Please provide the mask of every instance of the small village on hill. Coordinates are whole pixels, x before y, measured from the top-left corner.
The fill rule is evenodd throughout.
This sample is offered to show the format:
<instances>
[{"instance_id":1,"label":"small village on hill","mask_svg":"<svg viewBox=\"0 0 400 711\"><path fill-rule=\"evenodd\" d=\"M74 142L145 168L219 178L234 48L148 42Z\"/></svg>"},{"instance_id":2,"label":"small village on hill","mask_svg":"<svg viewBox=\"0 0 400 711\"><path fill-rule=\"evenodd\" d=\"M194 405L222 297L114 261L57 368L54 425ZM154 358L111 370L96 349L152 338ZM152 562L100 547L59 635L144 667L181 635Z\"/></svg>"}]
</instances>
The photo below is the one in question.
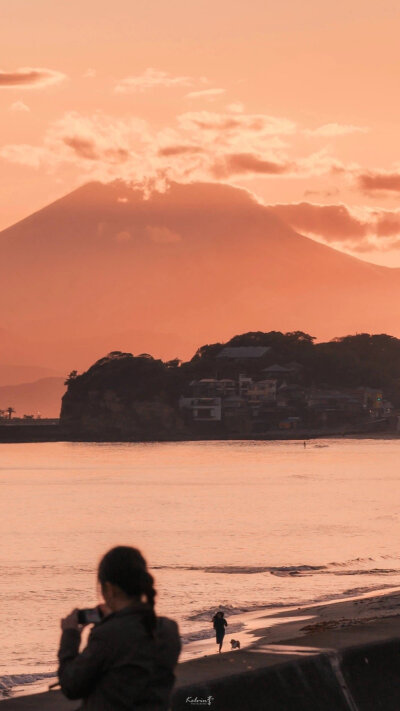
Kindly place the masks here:
<instances>
[{"instance_id":1,"label":"small village on hill","mask_svg":"<svg viewBox=\"0 0 400 711\"><path fill-rule=\"evenodd\" d=\"M72 370L66 382L67 389L62 401L60 419L42 419L30 417L15 417L11 406L1 412L0 437L22 437L28 433L31 439L138 440L253 438L296 438L361 433L400 432L400 340L388 335L359 334L336 339L326 343L318 343L309 335L299 331L284 334L279 332L252 332L236 336L228 342L201 346L190 361L182 362L178 359L164 362L147 354L134 355L117 351L110 353L81 374Z\"/></svg>"},{"instance_id":2,"label":"small village on hill","mask_svg":"<svg viewBox=\"0 0 400 711\"><path fill-rule=\"evenodd\" d=\"M189 394L180 397L179 404L187 423L224 423L224 429L236 434L260 434L278 430L283 432L308 429L325 429L358 425L388 425L394 410L392 403L385 399L383 389L359 386L355 388L329 389L321 387L308 387L302 382L303 366L295 361L281 365L276 363L262 369L262 379L258 380L240 373L237 378L206 378L192 381L188 388ZM220 358L247 360L260 357L266 349L254 347L228 348L221 351Z\"/></svg>"}]
</instances>

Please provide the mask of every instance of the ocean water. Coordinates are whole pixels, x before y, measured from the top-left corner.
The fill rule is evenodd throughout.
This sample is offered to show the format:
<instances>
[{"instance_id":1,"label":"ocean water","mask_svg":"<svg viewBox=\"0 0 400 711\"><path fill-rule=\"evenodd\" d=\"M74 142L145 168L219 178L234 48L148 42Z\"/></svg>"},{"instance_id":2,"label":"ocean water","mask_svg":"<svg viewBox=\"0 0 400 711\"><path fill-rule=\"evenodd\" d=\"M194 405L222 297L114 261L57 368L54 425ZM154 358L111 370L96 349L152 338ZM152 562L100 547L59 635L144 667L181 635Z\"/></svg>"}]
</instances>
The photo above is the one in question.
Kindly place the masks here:
<instances>
[{"instance_id":1,"label":"ocean water","mask_svg":"<svg viewBox=\"0 0 400 711\"><path fill-rule=\"evenodd\" d=\"M111 546L123 543L141 548L156 579L158 612L178 619L184 642L214 636L210 620L218 606L222 606L233 631L237 612L333 599L400 585L400 440L338 440L301 442L219 442L128 444L46 443L0 445L0 697L35 680L46 679L55 671L60 619L74 607L88 607L99 601L95 572L99 557Z\"/></svg>"}]
</instances>

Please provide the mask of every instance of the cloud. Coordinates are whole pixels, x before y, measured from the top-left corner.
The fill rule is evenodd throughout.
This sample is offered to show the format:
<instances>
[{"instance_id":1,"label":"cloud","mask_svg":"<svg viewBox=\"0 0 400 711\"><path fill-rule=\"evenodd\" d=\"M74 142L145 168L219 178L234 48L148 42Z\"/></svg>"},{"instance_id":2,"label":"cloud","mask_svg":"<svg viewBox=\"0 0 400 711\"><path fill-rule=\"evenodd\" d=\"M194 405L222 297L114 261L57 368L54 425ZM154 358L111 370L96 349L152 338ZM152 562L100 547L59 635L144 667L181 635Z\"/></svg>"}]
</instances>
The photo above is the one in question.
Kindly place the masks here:
<instances>
[{"instance_id":1,"label":"cloud","mask_svg":"<svg viewBox=\"0 0 400 711\"><path fill-rule=\"evenodd\" d=\"M227 111L235 113L242 113L244 110L244 104L240 102L234 102L232 103L227 105L226 108Z\"/></svg>"},{"instance_id":2,"label":"cloud","mask_svg":"<svg viewBox=\"0 0 400 711\"><path fill-rule=\"evenodd\" d=\"M58 83L66 79L66 75L60 72L43 68L28 68L19 68L12 72L0 71L0 89L11 89L23 87L27 89L42 88Z\"/></svg>"},{"instance_id":3,"label":"cloud","mask_svg":"<svg viewBox=\"0 0 400 711\"><path fill-rule=\"evenodd\" d=\"M96 144L94 140L75 136L68 137L67 136L62 139L65 145L69 147L81 158L93 161L98 161L104 158L113 163L120 163L129 159L129 149L118 146L112 146L100 148Z\"/></svg>"},{"instance_id":4,"label":"cloud","mask_svg":"<svg viewBox=\"0 0 400 711\"><path fill-rule=\"evenodd\" d=\"M22 101L16 101L9 106L9 110L15 112L30 112L30 108Z\"/></svg>"},{"instance_id":5,"label":"cloud","mask_svg":"<svg viewBox=\"0 0 400 711\"><path fill-rule=\"evenodd\" d=\"M329 198L336 197L340 194L340 190L337 188L331 188L327 189L319 190L314 190L308 189L304 191L304 197L310 197Z\"/></svg>"},{"instance_id":6,"label":"cloud","mask_svg":"<svg viewBox=\"0 0 400 711\"><path fill-rule=\"evenodd\" d=\"M294 134L296 130L296 124L292 121L288 119L263 114L221 113L202 111L197 112L188 112L179 116L178 119L180 126L188 130L194 129L216 133L225 132L246 131L268 135Z\"/></svg>"},{"instance_id":7,"label":"cloud","mask_svg":"<svg viewBox=\"0 0 400 711\"><path fill-rule=\"evenodd\" d=\"M360 190L365 193L378 192L393 192L397 193L400 192L400 172L368 171L359 174L357 179Z\"/></svg>"},{"instance_id":8,"label":"cloud","mask_svg":"<svg viewBox=\"0 0 400 711\"><path fill-rule=\"evenodd\" d=\"M370 130L366 127L359 127L354 125L350 125L334 123L329 123L321 126L315 129L305 129L304 133L310 136L328 137L341 136L348 135L356 133L366 133Z\"/></svg>"},{"instance_id":9,"label":"cloud","mask_svg":"<svg viewBox=\"0 0 400 711\"><path fill-rule=\"evenodd\" d=\"M79 157L90 160L99 160L99 154L96 148L94 140L77 136L70 136L72 137L64 136L63 139L64 143L72 149Z\"/></svg>"},{"instance_id":10,"label":"cloud","mask_svg":"<svg viewBox=\"0 0 400 711\"><path fill-rule=\"evenodd\" d=\"M182 86L192 86L195 82L191 77L185 76L173 76L167 72L158 70L153 68L147 68L142 74L128 77L119 81L116 85L114 89L116 93L127 93L140 92L157 88L170 88Z\"/></svg>"},{"instance_id":11,"label":"cloud","mask_svg":"<svg viewBox=\"0 0 400 711\"><path fill-rule=\"evenodd\" d=\"M151 143L153 136L148 131L146 122L136 118L121 120L107 116L99 112L91 116L83 116L76 112L70 112L50 126L39 146L22 144L6 145L0 148L0 157L11 162L22 164L35 168L43 168L52 173L58 168L65 166L73 166L79 174L86 175L89 179L110 180L120 177L125 180L135 177L139 180L144 180L155 173L151 163Z\"/></svg>"},{"instance_id":12,"label":"cloud","mask_svg":"<svg viewBox=\"0 0 400 711\"><path fill-rule=\"evenodd\" d=\"M237 176L244 175L280 175L290 172L292 167L291 164L279 163L264 159L260 156L249 153L238 153L236 154L229 154L224 156L216 161L212 169L213 175L219 179L225 179L235 175Z\"/></svg>"},{"instance_id":13,"label":"cloud","mask_svg":"<svg viewBox=\"0 0 400 711\"><path fill-rule=\"evenodd\" d=\"M99 112L90 117L83 116L76 112L69 112L60 121L56 122L46 136L45 142L49 149L58 149L61 160L66 159L70 162L74 162L74 158L81 159L86 162L108 165L119 165L125 163L150 140L146 123L142 120L134 118L127 120L114 119Z\"/></svg>"},{"instance_id":14,"label":"cloud","mask_svg":"<svg viewBox=\"0 0 400 711\"><path fill-rule=\"evenodd\" d=\"M205 98L212 99L224 94L226 90L221 88L212 88L208 89L190 92L184 97L188 99Z\"/></svg>"},{"instance_id":15,"label":"cloud","mask_svg":"<svg viewBox=\"0 0 400 711\"><path fill-rule=\"evenodd\" d=\"M279 178L288 175L298 178L326 173L339 164L324 150L292 160L287 145L278 134L288 135L296 130L296 124L284 118L260 114L254 114L198 111L185 113L177 117L175 126L156 129L137 117L114 118L99 111L89 116L70 111L48 128L40 145L7 145L0 148L0 157L8 161L46 169L51 173L64 166L73 166L78 174L89 179L105 181L119 179L138 182L155 182L159 185L171 180L179 182L200 181L224 181L236 176L243 180L262 176Z\"/></svg>"},{"instance_id":16,"label":"cloud","mask_svg":"<svg viewBox=\"0 0 400 711\"><path fill-rule=\"evenodd\" d=\"M203 153L204 149L200 146L194 145L171 145L159 149L158 154L159 156L164 157Z\"/></svg>"},{"instance_id":17,"label":"cloud","mask_svg":"<svg viewBox=\"0 0 400 711\"><path fill-rule=\"evenodd\" d=\"M271 210L298 231L315 236L319 236L328 241L336 240L357 239L365 237L368 232L368 224L354 216L345 205L319 205L306 202L294 204L284 204L272 206Z\"/></svg>"},{"instance_id":18,"label":"cloud","mask_svg":"<svg viewBox=\"0 0 400 711\"><path fill-rule=\"evenodd\" d=\"M59 162L57 156L52 156L45 146L34 146L27 144L17 144L15 145L7 145L0 148L0 157L12 163L27 166L33 168L47 167L51 171Z\"/></svg>"},{"instance_id":19,"label":"cloud","mask_svg":"<svg viewBox=\"0 0 400 711\"><path fill-rule=\"evenodd\" d=\"M381 208L351 207L343 204L329 205L324 205L301 202L303 203L273 205L269 208L285 222L298 232L325 242L340 248L346 247L354 251L385 250L400 246L400 210L385 210Z\"/></svg>"}]
</instances>

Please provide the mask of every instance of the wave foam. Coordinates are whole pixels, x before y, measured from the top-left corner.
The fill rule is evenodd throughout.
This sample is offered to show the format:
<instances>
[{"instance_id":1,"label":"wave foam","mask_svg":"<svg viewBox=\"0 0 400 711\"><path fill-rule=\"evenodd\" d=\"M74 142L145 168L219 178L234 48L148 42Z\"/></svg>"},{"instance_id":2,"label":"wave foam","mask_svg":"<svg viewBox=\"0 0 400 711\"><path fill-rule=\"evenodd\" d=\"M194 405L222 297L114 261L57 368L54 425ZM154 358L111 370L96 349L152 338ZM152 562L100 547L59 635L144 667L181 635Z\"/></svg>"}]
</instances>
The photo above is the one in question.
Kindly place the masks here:
<instances>
[{"instance_id":1,"label":"wave foam","mask_svg":"<svg viewBox=\"0 0 400 711\"><path fill-rule=\"evenodd\" d=\"M56 672L45 672L47 673L25 674L16 674L0 676L0 698L2 698L10 696L14 688L37 682L46 679L56 678Z\"/></svg>"}]
</instances>

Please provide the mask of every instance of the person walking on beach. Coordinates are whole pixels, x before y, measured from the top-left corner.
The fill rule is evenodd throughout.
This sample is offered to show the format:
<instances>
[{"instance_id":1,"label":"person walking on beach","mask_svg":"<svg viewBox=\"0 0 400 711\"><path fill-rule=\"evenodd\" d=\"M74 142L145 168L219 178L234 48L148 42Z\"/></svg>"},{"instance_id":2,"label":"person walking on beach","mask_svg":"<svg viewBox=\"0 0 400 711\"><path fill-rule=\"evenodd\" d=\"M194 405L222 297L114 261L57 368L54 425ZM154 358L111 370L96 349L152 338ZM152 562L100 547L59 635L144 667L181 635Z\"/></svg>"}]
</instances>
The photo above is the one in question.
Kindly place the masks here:
<instances>
[{"instance_id":1,"label":"person walking on beach","mask_svg":"<svg viewBox=\"0 0 400 711\"><path fill-rule=\"evenodd\" d=\"M224 638L225 634L225 628L228 624L226 620L222 611L218 611L212 619L213 626L216 632L216 642L219 646L219 653L221 653Z\"/></svg>"},{"instance_id":2,"label":"person walking on beach","mask_svg":"<svg viewBox=\"0 0 400 711\"><path fill-rule=\"evenodd\" d=\"M104 617L92 630L86 647L79 653L82 626L79 622L78 610L74 610L61 622L62 634L58 656L59 660L58 678L63 694L70 699L82 699L81 711L132 711L137 708L153 711L167 711L175 678L174 671L181 649L181 645L177 623L171 619L156 616L154 607L155 591L153 585L153 578L148 571L146 561L137 549L125 546L118 546L106 553L100 562L97 575L105 605L100 607L104 612Z\"/></svg>"}]
</instances>

